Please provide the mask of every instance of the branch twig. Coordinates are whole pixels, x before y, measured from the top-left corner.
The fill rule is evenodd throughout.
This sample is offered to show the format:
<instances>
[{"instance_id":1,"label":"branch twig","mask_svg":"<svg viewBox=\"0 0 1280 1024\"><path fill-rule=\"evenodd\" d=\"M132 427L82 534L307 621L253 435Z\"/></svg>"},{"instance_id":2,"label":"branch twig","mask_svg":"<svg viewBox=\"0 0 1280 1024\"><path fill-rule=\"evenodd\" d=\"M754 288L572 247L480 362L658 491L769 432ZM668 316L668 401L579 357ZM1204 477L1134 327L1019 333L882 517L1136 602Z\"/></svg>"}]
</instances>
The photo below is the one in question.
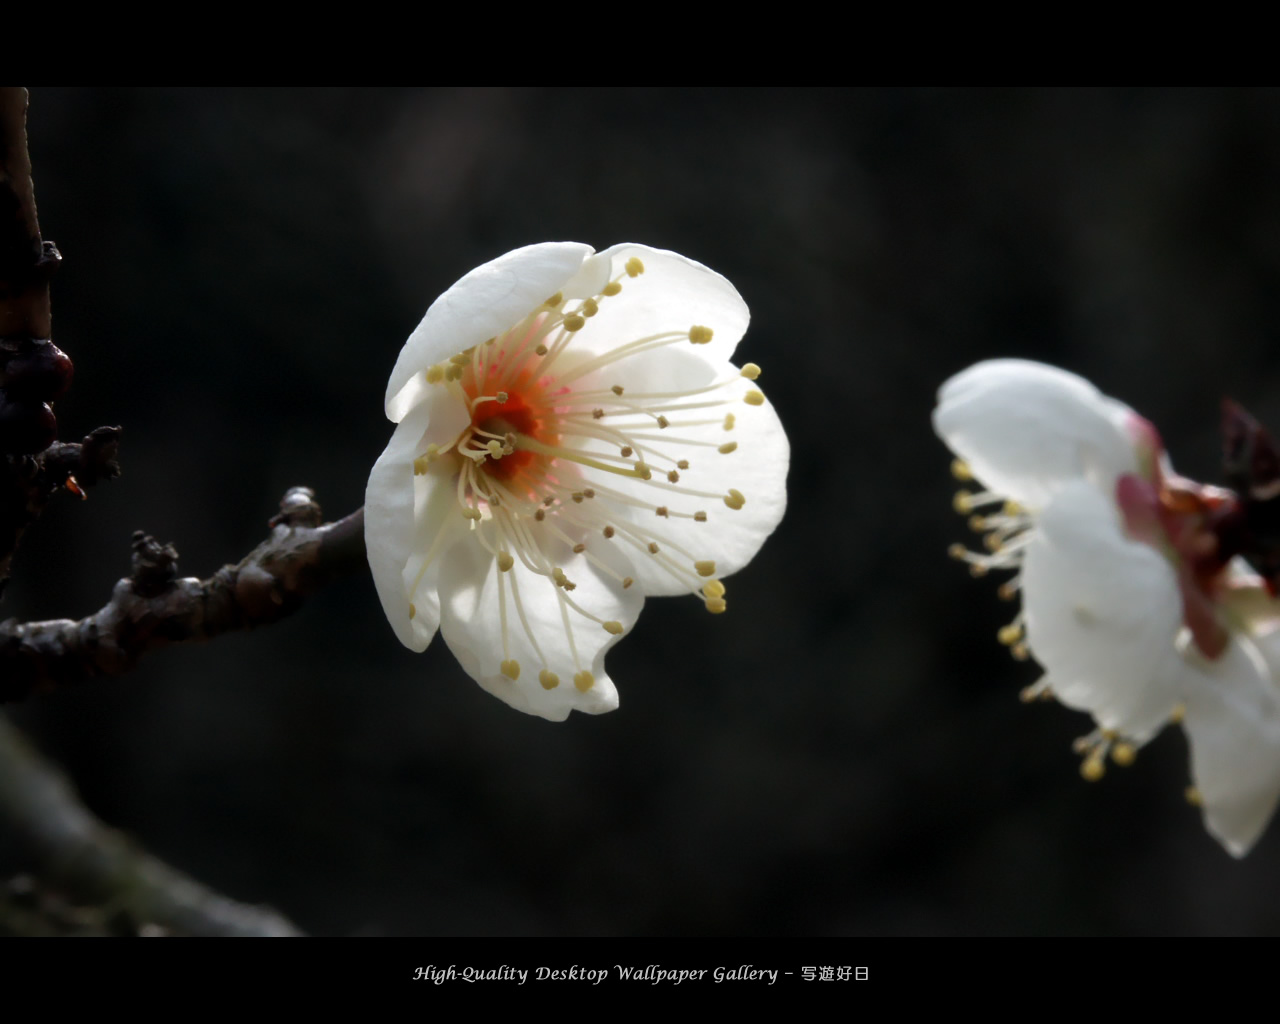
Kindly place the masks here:
<instances>
[{"instance_id":1,"label":"branch twig","mask_svg":"<svg viewBox=\"0 0 1280 1024\"><path fill-rule=\"evenodd\" d=\"M292 614L309 596L339 578L367 571L363 529L363 508L336 522L322 524L322 513L310 488L294 487L282 498L280 513L271 520L272 536L236 565L225 566L208 579L177 578L177 551L140 532L134 534L133 573L116 584L109 602L96 613L78 621L66 619L20 624L11 619L0 624L0 702L21 700L33 694L100 676L115 676L129 671L146 652L174 644L204 641L227 632L270 624Z\"/></svg>"}]
</instances>

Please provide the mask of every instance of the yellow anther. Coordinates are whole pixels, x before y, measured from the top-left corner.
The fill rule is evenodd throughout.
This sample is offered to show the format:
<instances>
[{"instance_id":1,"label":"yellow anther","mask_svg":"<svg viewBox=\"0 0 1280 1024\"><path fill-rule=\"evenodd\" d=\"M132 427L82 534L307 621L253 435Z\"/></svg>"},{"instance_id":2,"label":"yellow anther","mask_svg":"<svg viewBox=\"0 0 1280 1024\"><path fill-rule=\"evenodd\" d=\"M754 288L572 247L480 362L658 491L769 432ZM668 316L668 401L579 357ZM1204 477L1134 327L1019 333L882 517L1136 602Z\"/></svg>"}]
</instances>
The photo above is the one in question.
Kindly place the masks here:
<instances>
[{"instance_id":1,"label":"yellow anther","mask_svg":"<svg viewBox=\"0 0 1280 1024\"><path fill-rule=\"evenodd\" d=\"M512 659L501 662L500 667L501 672L509 678L514 681L518 679L520 674L520 668L519 664L516 660Z\"/></svg>"},{"instance_id":2,"label":"yellow anther","mask_svg":"<svg viewBox=\"0 0 1280 1024\"><path fill-rule=\"evenodd\" d=\"M740 510L745 504L745 497L737 490L731 488L728 493L723 499L726 506L734 510Z\"/></svg>"},{"instance_id":3,"label":"yellow anther","mask_svg":"<svg viewBox=\"0 0 1280 1024\"><path fill-rule=\"evenodd\" d=\"M703 522L707 521L707 515L705 511L698 510L694 514L694 520L698 522Z\"/></svg>"},{"instance_id":4,"label":"yellow anther","mask_svg":"<svg viewBox=\"0 0 1280 1024\"><path fill-rule=\"evenodd\" d=\"M1203 802L1202 794L1196 786L1189 786L1184 792L1184 797L1189 804L1197 807L1202 806Z\"/></svg>"},{"instance_id":5,"label":"yellow anther","mask_svg":"<svg viewBox=\"0 0 1280 1024\"><path fill-rule=\"evenodd\" d=\"M541 356L545 356L549 351L546 345L541 343L536 346L534 350L537 355Z\"/></svg>"},{"instance_id":6,"label":"yellow anther","mask_svg":"<svg viewBox=\"0 0 1280 1024\"><path fill-rule=\"evenodd\" d=\"M493 344L496 340L496 336L488 339L482 344L489 346Z\"/></svg>"},{"instance_id":7,"label":"yellow anther","mask_svg":"<svg viewBox=\"0 0 1280 1024\"><path fill-rule=\"evenodd\" d=\"M987 519L979 515L974 515L969 518L967 524L970 529L976 532L985 532L988 528L988 524Z\"/></svg>"},{"instance_id":8,"label":"yellow anther","mask_svg":"<svg viewBox=\"0 0 1280 1024\"><path fill-rule=\"evenodd\" d=\"M573 314L565 318L563 322L563 326L565 330L572 333L581 330L585 325L585 318L579 315Z\"/></svg>"},{"instance_id":9,"label":"yellow anther","mask_svg":"<svg viewBox=\"0 0 1280 1024\"><path fill-rule=\"evenodd\" d=\"M597 314L599 310L598 304L594 298L588 298L582 302L579 312L586 317L591 317Z\"/></svg>"},{"instance_id":10,"label":"yellow anther","mask_svg":"<svg viewBox=\"0 0 1280 1024\"><path fill-rule=\"evenodd\" d=\"M545 509L539 507L535 512L535 519L538 521L543 521L545 518Z\"/></svg>"},{"instance_id":11,"label":"yellow anther","mask_svg":"<svg viewBox=\"0 0 1280 1024\"><path fill-rule=\"evenodd\" d=\"M1092 782L1098 781L1104 777L1106 768L1102 755L1092 754L1083 760L1080 767L1081 776L1087 781Z\"/></svg>"},{"instance_id":12,"label":"yellow anther","mask_svg":"<svg viewBox=\"0 0 1280 1024\"><path fill-rule=\"evenodd\" d=\"M713 332L711 328L701 325L696 325L690 328L689 335L690 341L694 344L705 344L710 342L713 336Z\"/></svg>"},{"instance_id":13,"label":"yellow anther","mask_svg":"<svg viewBox=\"0 0 1280 1024\"><path fill-rule=\"evenodd\" d=\"M544 302L544 305L548 307L557 307L564 301L562 292L558 291Z\"/></svg>"},{"instance_id":14,"label":"yellow anther","mask_svg":"<svg viewBox=\"0 0 1280 1024\"><path fill-rule=\"evenodd\" d=\"M503 550L497 554L497 565L500 571L507 572L513 568L514 564L514 558L511 553Z\"/></svg>"},{"instance_id":15,"label":"yellow anther","mask_svg":"<svg viewBox=\"0 0 1280 1024\"><path fill-rule=\"evenodd\" d=\"M1000 643L1009 646L1014 644L1022 637L1022 630L1021 626L1011 624L1003 627L998 631L997 638Z\"/></svg>"},{"instance_id":16,"label":"yellow anther","mask_svg":"<svg viewBox=\"0 0 1280 1024\"><path fill-rule=\"evenodd\" d=\"M762 371L759 365L752 363L747 363L742 368L740 372L743 377L753 381L758 378Z\"/></svg>"},{"instance_id":17,"label":"yellow anther","mask_svg":"<svg viewBox=\"0 0 1280 1024\"><path fill-rule=\"evenodd\" d=\"M410 620L414 619L416 615L416 606L410 601L409 608L409 616Z\"/></svg>"},{"instance_id":18,"label":"yellow anther","mask_svg":"<svg viewBox=\"0 0 1280 1024\"><path fill-rule=\"evenodd\" d=\"M463 352L455 354L450 357L450 362L456 365L464 365L470 362L472 349L468 349Z\"/></svg>"},{"instance_id":19,"label":"yellow anther","mask_svg":"<svg viewBox=\"0 0 1280 1024\"><path fill-rule=\"evenodd\" d=\"M426 372L426 381L431 384L437 383L444 379L445 373L445 366L437 364L429 368Z\"/></svg>"},{"instance_id":20,"label":"yellow anther","mask_svg":"<svg viewBox=\"0 0 1280 1024\"><path fill-rule=\"evenodd\" d=\"M553 569L552 577L556 585L567 589L569 582L562 569L558 567Z\"/></svg>"},{"instance_id":21,"label":"yellow anther","mask_svg":"<svg viewBox=\"0 0 1280 1024\"><path fill-rule=\"evenodd\" d=\"M430 461L427 456L423 455L414 459L413 464L413 469L414 475L423 475L427 473Z\"/></svg>"},{"instance_id":22,"label":"yellow anther","mask_svg":"<svg viewBox=\"0 0 1280 1024\"><path fill-rule=\"evenodd\" d=\"M947 550L948 556L954 559L960 560L964 560L969 553L963 545L958 543L952 543Z\"/></svg>"},{"instance_id":23,"label":"yellow anther","mask_svg":"<svg viewBox=\"0 0 1280 1024\"><path fill-rule=\"evenodd\" d=\"M607 539L611 539L615 534L615 529L611 525L607 525L602 529L603 536Z\"/></svg>"},{"instance_id":24,"label":"yellow anther","mask_svg":"<svg viewBox=\"0 0 1280 1024\"><path fill-rule=\"evenodd\" d=\"M1007 516L1019 516L1024 514L1024 508L1013 500L1006 500L1003 505L1003 513Z\"/></svg>"},{"instance_id":25,"label":"yellow anther","mask_svg":"<svg viewBox=\"0 0 1280 1024\"><path fill-rule=\"evenodd\" d=\"M634 582L633 578L629 577L625 577L622 582L623 589L629 588Z\"/></svg>"},{"instance_id":26,"label":"yellow anther","mask_svg":"<svg viewBox=\"0 0 1280 1024\"><path fill-rule=\"evenodd\" d=\"M689 462L686 460L679 460L676 465L679 470L689 470Z\"/></svg>"},{"instance_id":27,"label":"yellow anther","mask_svg":"<svg viewBox=\"0 0 1280 1024\"><path fill-rule=\"evenodd\" d=\"M699 576L706 577L714 576L716 569L716 564L714 560L699 560L694 562L694 567Z\"/></svg>"},{"instance_id":28,"label":"yellow anther","mask_svg":"<svg viewBox=\"0 0 1280 1024\"><path fill-rule=\"evenodd\" d=\"M507 402L509 397L508 393L504 391L498 391L496 394L496 400L499 404L503 404Z\"/></svg>"},{"instance_id":29,"label":"yellow anther","mask_svg":"<svg viewBox=\"0 0 1280 1024\"><path fill-rule=\"evenodd\" d=\"M610 390L616 395L620 397L624 394L624 390L623 386L619 385L613 385Z\"/></svg>"},{"instance_id":30,"label":"yellow anther","mask_svg":"<svg viewBox=\"0 0 1280 1024\"><path fill-rule=\"evenodd\" d=\"M750 390L744 396L744 400L746 404L753 406L760 406L764 404L765 398L762 392L755 390Z\"/></svg>"},{"instance_id":31,"label":"yellow anther","mask_svg":"<svg viewBox=\"0 0 1280 1024\"><path fill-rule=\"evenodd\" d=\"M655 542L650 542L648 546L648 550L651 554L655 554L659 553L660 549L659 545Z\"/></svg>"},{"instance_id":32,"label":"yellow anther","mask_svg":"<svg viewBox=\"0 0 1280 1024\"><path fill-rule=\"evenodd\" d=\"M556 688L560 681L558 676L554 673L544 668L539 674L539 681L544 689L549 690Z\"/></svg>"},{"instance_id":33,"label":"yellow anther","mask_svg":"<svg viewBox=\"0 0 1280 1024\"><path fill-rule=\"evenodd\" d=\"M957 458L951 462L951 473L956 480L966 481L973 479L973 475L968 463L961 459Z\"/></svg>"},{"instance_id":34,"label":"yellow anther","mask_svg":"<svg viewBox=\"0 0 1280 1024\"><path fill-rule=\"evenodd\" d=\"M1029 648L1025 642L1019 642L1011 647L1011 654L1015 660L1023 661L1028 659L1030 655Z\"/></svg>"},{"instance_id":35,"label":"yellow anther","mask_svg":"<svg viewBox=\"0 0 1280 1024\"><path fill-rule=\"evenodd\" d=\"M620 450L620 455L624 458L628 458L632 456L633 452L632 447L628 446L623 446Z\"/></svg>"},{"instance_id":36,"label":"yellow anther","mask_svg":"<svg viewBox=\"0 0 1280 1024\"><path fill-rule=\"evenodd\" d=\"M721 445L718 447L718 451L722 454L729 454L736 450L738 446L736 442L731 441Z\"/></svg>"},{"instance_id":37,"label":"yellow anther","mask_svg":"<svg viewBox=\"0 0 1280 1024\"><path fill-rule=\"evenodd\" d=\"M629 277L636 277L643 273L645 268L642 261L637 257L634 256L628 259L624 267L625 271Z\"/></svg>"},{"instance_id":38,"label":"yellow anther","mask_svg":"<svg viewBox=\"0 0 1280 1024\"><path fill-rule=\"evenodd\" d=\"M728 431L733 429L736 421L736 416L732 413L727 413L723 422L723 429Z\"/></svg>"},{"instance_id":39,"label":"yellow anther","mask_svg":"<svg viewBox=\"0 0 1280 1024\"><path fill-rule=\"evenodd\" d=\"M657 418L657 423L660 428L664 429L670 425L669 420L663 415L659 415Z\"/></svg>"},{"instance_id":40,"label":"yellow anther","mask_svg":"<svg viewBox=\"0 0 1280 1024\"><path fill-rule=\"evenodd\" d=\"M573 678L575 688L580 692L584 693L590 690L594 684L594 679L590 672L584 671L575 674Z\"/></svg>"},{"instance_id":41,"label":"yellow anther","mask_svg":"<svg viewBox=\"0 0 1280 1024\"><path fill-rule=\"evenodd\" d=\"M609 633L613 635L621 635L624 631L624 627L620 621L613 620L603 622L603 628Z\"/></svg>"},{"instance_id":42,"label":"yellow anther","mask_svg":"<svg viewBox=\"0 0 1280 1024\"><path fill-rule=\"evenodd\" d=\"M1019 699L1025 703L1029 703L1039 699L1052 699L1052 694L1049 687L1036 683L1022 689L1019 694Z\"/></svg>"},{"instance_id":43,"label":"yellow anther","mask_svg":"<svg viewBox=\"0 0 1280 1024\"><path fill-rule=\"evenodd\" d=\"M650 480L652 476L651 468L642 462L637 462L634 468L638 478L644 480Z\"/></svg>"},{"instance_id":44,"label":"yellow anther","mask_svg":"<svg viewBox=\"0 0 1280 1024\"><path fill-rule=\"evenodd\" d=\"M1018 589L1017 583L1013 580L1009 580L999 586L997 590L997 596L1003 600L1011 600L1016 596Z\"/></svg>"},{"instance_id":45,"label":"yellow anther","mask_svg":"<svg viewBox=\"0 0 1280 1024\"><path fill-rule=\"evenodd\" d=\"M973 511L972 494L967 491L962 490L955 493L953 500L953 508L956 512L966 515Z\"/></svg>"},{"instance_id":46,"label":"yellow anther","mask_svg":"<svg viewBox=\"0 0 1280 1024\"><path fill-rule=\"evenodd\" d=\"M1169 720L1170 724L1180 724L1185 717L1186 711L1186 705L1180 703L1172 709Z\"/></svg>"},{"instance_id":47,"label":"yellow anther","mask_svg":"<svg viewBox=\"0 0 1280 1024\"><path fill-rule=\"evenodd\" d=\"M504 448L503 444L495 439L491 439L486 444L486 448L490 456L495 459L501 458L504 453Z\"/></svg>"},{"instance_id":48,"label":"yellow anther","mask_svg":"<svg viewBox=\"0 0 1280 1024\"><path fill-rule=\"evenodd\" d=\"M707 611L713 614L719 614L724 613L727 609L727 602L722 598L709 598L706 603Z\"/></svg>"},{"instance_id":49,"label":"yellow anther","mask_svg":"<svg viewBox=\"0 0 1280 1024\"><path fill-rule=\"evenodd\" d=\"M994 553L1000 551L1003 546L1003 540L998 534L993 532L985 535L983 539L984 546L990 551Z\"/></svg>"},{"instance_id":50,"label":"yellow anther","mask_svg":"<svg viewBox=\"0 0 1280 1024\"><path fill-rule=\"evenodd\" d=\"M580 504L584 499L584 494L581 492L574 492L571 494L572 502Z\"/></svg>"},{"instance_id":51,"label":"yellow anther","mask_svg":"<svg viewBox=\"0 0 1280 1024\"><path fill-rule=\"evenodd\" d=\"M605 296L614 296L620 293L622 286L619 282L614 281L607 283L601 293Z\"/></svg>"},{"instance_id":52,"label":"yellow anther","mask_svg":"<svg viewBox=\"0 0 1280 1024\"><path fill-rule=\"evenodd\" d=\"M462 513L464 517L474 521L478 521L482 519L482 514L479 509L473 506L469 506L464 508Z\"/></svg>"},{"instance_id":53,"label":"yellow anther","mask_svg":"<svg viewBox=\"0 0 1280 1024\"><path fill-rule=\"evenodd\" d=\"M709 599L722 598L725 593L725 585L719 580L711 580L702 586L702 594Z\"/></svg>"},{"instance_id":54,"label":"yellow anther","mask_svg":"<svg viewBox=\"0 0 1280 1024\"><path fill-rule=\"evenodd\" d=\"M589 487L583 489L582 493L586 499L593 499L595 496L595 490Z\"/></svg>"},{"instance_id":55,"label":"yellow anther","mask_svg":"<svg viewBox=\"0 0 1280 1024\"><path fill-rule=\"evenodd\" d=\"M1135 747L1131 744L1127 742L1122 741L1114 744L1111 749L1111 756L1113 761L1118 765L1122 767L1126 767L1134 763L1137 752Z\"/></svg>"},{"instance_id":56,"label":"yellow anther","mask_svg":"<svg viewBox=\"0 0 1280 1024\"><path fill-rule=\"evenodd\" d=\"M573 546L572 550L575 554L579 554L584 552L586 548L586 545L582 543L578 543Z\"/></svg>"},{"instance_id":57,"label":"yellow anther","mask_svg":"<svg viewBox=\"0 0 1280 1024\"><path fill-rule=\"evenodd\" d=\"M677 483L679 480L679 473L675 470L670 470L667 475L668 481L672 483Z\"/></svg>"},{"instance_id":58,"label":"yellow anther","mask_svg":"<svg viewBox=\"0 0 1280 1024\"><path fill-rule=\"evenodd\" d=\"M455 381L460 380L463 375L464 369L463 365L452 363L445 368L445 379L448 381Z\"/></svg>"}]
</instances>

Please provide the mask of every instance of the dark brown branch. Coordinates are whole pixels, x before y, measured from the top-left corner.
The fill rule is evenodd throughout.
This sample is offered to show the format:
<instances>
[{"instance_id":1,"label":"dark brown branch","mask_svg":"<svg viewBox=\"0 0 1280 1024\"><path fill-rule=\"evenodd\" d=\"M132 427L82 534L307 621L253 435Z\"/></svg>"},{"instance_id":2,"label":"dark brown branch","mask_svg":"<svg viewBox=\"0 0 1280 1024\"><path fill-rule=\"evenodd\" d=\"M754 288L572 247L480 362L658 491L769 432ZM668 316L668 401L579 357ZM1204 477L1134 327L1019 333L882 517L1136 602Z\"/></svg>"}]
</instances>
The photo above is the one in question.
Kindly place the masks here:
<instances>
[{"instance_id":1,"label":"dark brown branch","mask_svg":"<svg viewBox=\"0 0 1280 1024\"><path fill-rule=\"evenodd\" d=\"M282 499L280 513L270 521L272 536L236 565L225 566L208 579L177 578L177 551L139 532L134 535L133 571L115 585L110 601L95 614L78 621L64 619L23 624L10 620L0 624L0 701L17 701L37 693L100 676L120 675L130 670L145 653L165 646L208 640L221 634L270 624L291 615L309 596L337 579L367 571L363 527L363 508L336 522L322 524L321 510L309 488L295 486Z\"/></svg>"},{"instance_id":2,"label":"dark brown branch","mask_svg":"<svg viewBox=\"0 0 1280 1024\"><path fill-rule=\"evenodd\" d=\"M93 934L146 934L283 936L300 934L294 925L271 909L240 904L208 889L138 848L124 835L104 825L81 804L67 779L45 759L0 715L0 827L16 844L38 879L11 889L7 900L0 894L0 933L40 933L74 931Z\"/></svg>"}]
</instances>

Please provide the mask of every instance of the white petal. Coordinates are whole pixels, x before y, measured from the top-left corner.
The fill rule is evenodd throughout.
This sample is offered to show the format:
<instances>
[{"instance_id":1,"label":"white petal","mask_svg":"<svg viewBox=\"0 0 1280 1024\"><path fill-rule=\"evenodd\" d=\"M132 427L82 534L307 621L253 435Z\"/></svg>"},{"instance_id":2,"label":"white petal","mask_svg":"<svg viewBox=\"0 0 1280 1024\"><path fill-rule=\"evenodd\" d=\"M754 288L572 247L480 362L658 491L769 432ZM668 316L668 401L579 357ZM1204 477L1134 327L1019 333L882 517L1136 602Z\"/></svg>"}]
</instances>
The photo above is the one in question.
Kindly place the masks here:
<instances>
[{"instance_id":1,"label":"white petal","mask_svg":"<svg viewBox=\"0 0 1280 1024\"><path fill-rule=\"evenodd\" d=\"M630 257L640 258L645 271L637 277L621 277L622 292L599 301L599 311L573 341L576 348L597 354L638 338L671 331L686 332L695 325L713 328L712 340L697 347L703 357L715 363L729 362L751 319L746 303L728 279L703 265L671 251L655 249L632 243L623 243L598 254L612 262L612 277L620 274Z\"/></svg>"},{"instance_id":2,"label":"white petal","mask_svg":"<svg viewBox=\"0 0 1280 1024\"><path fill-rule=\"evenodd\" d=\"M438 602L425 580L416 590L406 586L406 571L417 577L424 553L455 507L451 480L441 480L437 474L414 476L413 461L431 443L443 444L454 437L470 421L466 406L443 388L436 388L397 427L389 443L370 473L365 496L365 542L372 575L385 614L400 641L415 652L426 649L439 624Z\"/></svg>"},{"instance_id":3,"label":"white petal","mask_svg":"<svg viewBox=\"0 0 1280 1024\"><path fill-rule=\"evenodd\" d=\"M1043 508L1063 482L1084 477L1090 480L1110 497L1116 476L1139 471L1138 452L1125 424L1135 415L1126 405L1104 396L1085 379L1057 368L1029 361L1005 359L978 363L943 383L933 417L935 431L987 487L1032 509Z\"/></svg>"},{"instance_id":4,"label":"white petal","mask_svg":"<svg viewBox=\"0 0 1280 1024\"><path fill-rule=\"evenodd\" d=\"M564 720L572 709L595 714L615 709L618 702L616 687L604 671L604 654L635 624L644 600L638 587L623 589L619 580L591 564L584 555L576 555L543 524L528 523L530 534L553 564L560 566L575 587L566 597L602 620L618 622L624 631L616 636L562 603L565 594L548 577L530 572L518 557L509 573L499 573L495 559L474 536L454 545L446 557L439 582L442 601L441 633L462 666L482 687L522 711L557 721ZM621 578L628 574L628 563L605 545L597 556ZM575 686L574 675L582 669L592 672L594 684L584 694ZM509 658L519 663L520 676L514 681L501 671L502 662ZM539 680L544 667L558 676L559 684L548 691ZM516 609L516 591L529 626L527 633ZM502 602L506 606L506 648L503 644ZM566 630L566 617L578 655L574 657ZM493 537L490 523L482 527Z\"/></svg>"},{"instance_id":5,"label":"white petal","mask_svg":"<svg viewBox=\"0 0 1280 1024\"><path fill-rule=\"evenodd\" d=\"M1028 646L1045 669L1053 692L1065 705L1092 713L1099 724L1143 743L1169 719L1179 699L1178 686L1181 664L1175 650L1175 639L1181 627L1182 608L1175 570L1158 551L1124 537L1114 505L1089 485L1081 481L1063 485L1037 522L1037 531L1027 547L1021 573Z\"/></svg>"},{"instance_id":6,"label":"white petal","mask_svg":"<svg viewBox=\"0 0 1280 1024\"><path fill-rule=\"evenodd\" d=\"M753 558L780 521L786 509L786 478L789 465L789 441L772 405L748 406L742 398L758 384L743 378L735 365L708 363L697 350L667 348L619 365L619 372L602 379L601 385L622 381L628 395L675 389L694 389L716 380L731 380L728 386L687 401L727 399L726 406L670 413L670 427L659 429L655 424L635 432L659 438L645 443L653 450L639 450L653 471L652 482L586 470L581 475L600 493L616 490L640 504L632 506L615 502L609 511L657 534L660 549L692 566L693 561L714 560L716 577L725 577L741 569ZM635 579L649 597L690 593L689 583L662 568L662 563L647 552L622 542L630 553ZM663 519L655 514L654 505L666 506L672 513L706 512L705 523L675 515ZM747 500L742 509L729 509L723 499L730 489L737 489ZM678 471L679 480L671 485L666 476L679 460L688 460L688 469ZM586 443L587 449L617 452L604 443ZM733 412L734 429L724 430L725 412ZM717 449L731 441L738 447L725 454ZM703 492L711 497L681 493L681 488ZM602 499L599 507L609 507L608 499Z\"/></svg>"},{"instance_id":7,"label":"white petal","mask_svg":"<svg viewBox=\"0 0 1280 1024\"><path fill-rule=\"evenodd\" d=\"M593 248L581 243L560 242L534 245L514 250L469 272L435 300L400 352L386 390L386 414L397 423L422 396L424 387L417 375L429 367L509 329L578 274Z\"/></svg>"},{"instance_id":8,"label":"white petal","mask_svg":"<svg viewBox=\"0 0 1280 1024\"><path fill-rule=\"evenodd\" d=\"M1210 663L1191 654L1184 675L1186 714L1183 724L1190 741L1193 780L1200 795L1206 828L1233 856L1244 857L1262 833L1280 800L1280 697L1275 688L1275 668L1280 665L1280 636L1274 634L1255 643L1238 635L1220 658Z\"/></svg>"}]
</instances>

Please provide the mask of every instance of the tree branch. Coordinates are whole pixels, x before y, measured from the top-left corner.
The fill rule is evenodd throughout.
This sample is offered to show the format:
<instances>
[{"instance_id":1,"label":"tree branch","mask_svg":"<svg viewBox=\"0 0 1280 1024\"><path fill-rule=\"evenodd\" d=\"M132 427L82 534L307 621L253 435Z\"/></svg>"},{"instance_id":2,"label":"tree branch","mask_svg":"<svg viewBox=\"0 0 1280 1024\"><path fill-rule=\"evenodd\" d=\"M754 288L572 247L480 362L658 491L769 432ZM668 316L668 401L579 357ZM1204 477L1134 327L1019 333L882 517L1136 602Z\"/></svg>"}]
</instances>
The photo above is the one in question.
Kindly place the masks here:
<instances>
[{"instance_id":1,"label":"tree branch","mask_svg":"<svg viewBox=\"0 0 1280 1024\"><path fill-rule=\"evenodd\" d=\"M25 934L70 931L97 934L152 934L285 936L301 934L290 922L271 909L237 903L205 887L136 847L125 835L106 826L83 807L67 779L40 756L4 718L0 716L0 822L6 835L16 839L20 857L35 864L41 888L56 890L56 896L45 892L42 907L26 908L20 896L32 897L35 883L10 887L9 900L0 895L0 932ZM70 909L62 905L67 899L76 905Z\"/></svg>"},{"instance_id":2,"label":"tree branch","mask_svg":"<svg viewBox=\"0 0 1280 1024\"><path fill-rule=\"evenodd\" d=\"M12 701L99 676L115 676L129 671L145 653L168 645L208 640L223 633L271 624L290 615L311 595L337 579L367 571L362 508L336 522L322 524L322 513L310 488L294 487L281 500L280 513L271 519L272 536L237 564L225 566L208 579L177 578L177 551L140 532L133 534L133 572L116 584L109 602L96 613L78 621L66 619L20 624L11 619L0 624L0 701Z\"/></svg>"}]
</instances>

